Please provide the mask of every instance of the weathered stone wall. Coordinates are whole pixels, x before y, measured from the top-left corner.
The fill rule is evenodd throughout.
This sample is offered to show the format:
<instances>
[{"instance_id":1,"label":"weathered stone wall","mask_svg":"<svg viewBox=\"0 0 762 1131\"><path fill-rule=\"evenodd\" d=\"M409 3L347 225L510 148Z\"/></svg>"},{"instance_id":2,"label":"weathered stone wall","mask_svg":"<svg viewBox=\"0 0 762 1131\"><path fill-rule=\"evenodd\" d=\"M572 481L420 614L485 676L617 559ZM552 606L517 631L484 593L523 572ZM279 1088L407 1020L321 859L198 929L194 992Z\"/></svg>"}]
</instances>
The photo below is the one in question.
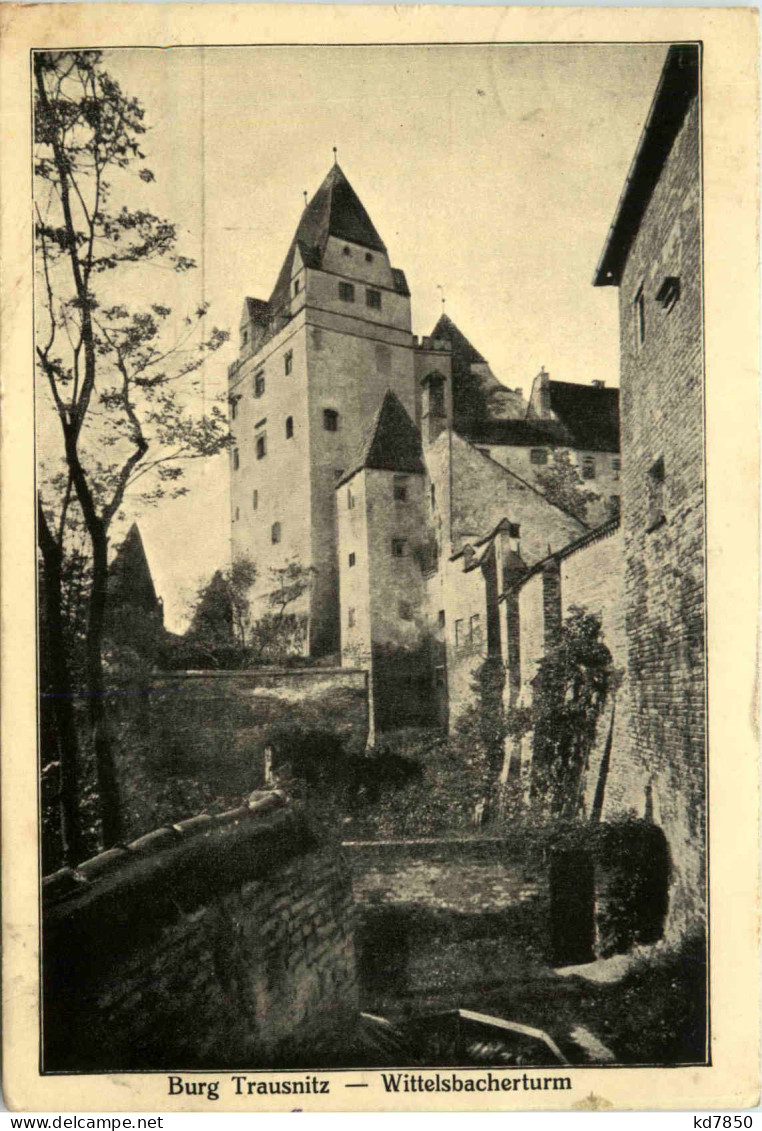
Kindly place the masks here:
<instances>
[{"instance_id":1,"label":"weathered stone wall","mask_svg":"<svg viewBox=\"0 0 762 1131\"><path fill-rule=\"evenodd\" d=\"M299 815L287 809L252 812L244 808L212 818L201 817L152 833L123 849L113 849L81 865L76 874L67 870L50 876L43 885L43 1065L45 1071L114 1071L132 1069L256 1066L316 1063L339 1034L354 1022L357 1002L350 881L340 854L319 845Z\"/></svg>"},{"instance_id":2,"label":"weathered stone wall","mask_svg":"<svg viewBox=\"0 0 762 1131\"><path fill-rule=\"evenodd\" d=\"M167 771L180 776L190 772L224 782L233 790L257 785L269 725L284 722L309 728L332 728L360 750L364 745L368 723L367 673L349 668L297 668L215 672L172 673L154 677L150 687L129 695L115 694L114 703L122 718L138 724L143 735L158 752Z\"/></svg>"},{"instance_id":3,"label":"weathered stone wall","mask_svg":"<svg viewBox=\"0 0 762 1131\"><path fill-rule=\"evenodd\" d=\"M603 642L611 652L613 668L624 677L627 661L627 646L625 630L624 597L623 539L620 527L565 558L560 562L562 616L566 619L572 606L579 606L600 617L603 629ZM587 813L591 812L605 751L610 738L611 751L603 795L603 813L612 819L621 815L621 804L615 790L608 796L608 782L626 757L626 738L629 714L626 679L622 680L615 696L610 697L598 721L595 745L590 755L584 790L584 800Z\"/></svg>"},{"instance_id":4,"label":"weathered stone wall","mask_svg":"<svg viewBox=\"0 0 762 1131\"><path fill-rule=\"evenodd\" d=\"M548 503L539 491L480 452L457 434L452 434L451 446L452 538L454 550L459 550L464 543L486 536L503 517L521 526L521 554L529 566L545 557L549 549L557 550L584 533L586 527L564 511ZM441 489L437 483L437 496Z\"/></svg>"},{"instance_id":5,"label":"weathered stone wall","mask_svg":"<svg viewBox=\"0 0 762 1131\"><path fill-rule=\"evenodd\" d=\"M612 763L608 803L652 813L667 835L674 868L669 927L677 931L703 917L705 905L705 740L704 557L702 285L698 103L692 102L646 210L628 258L620 286L621 359L622 489L628 670L631 708L627 756ZM666 277L679 279L680 296L669 310L655 298ZM634 304L641 286L645 311L645 338L638 347L634 330Z\"/></svg>"}]
</instances>

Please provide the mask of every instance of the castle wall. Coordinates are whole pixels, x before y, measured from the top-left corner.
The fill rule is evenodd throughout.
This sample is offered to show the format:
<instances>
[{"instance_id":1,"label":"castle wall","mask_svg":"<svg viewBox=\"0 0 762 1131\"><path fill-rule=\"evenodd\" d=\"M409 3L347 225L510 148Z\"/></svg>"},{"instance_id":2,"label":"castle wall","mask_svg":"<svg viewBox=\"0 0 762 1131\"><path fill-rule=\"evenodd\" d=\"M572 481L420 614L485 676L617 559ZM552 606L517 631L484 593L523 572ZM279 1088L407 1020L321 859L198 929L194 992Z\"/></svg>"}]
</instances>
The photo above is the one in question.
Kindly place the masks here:
<instances>
[{"instance_id":1,"label":"castle wall","mask_svg":"<svg viewBox=\"0 0 762 1131\"><path fill-rule=\"evenodd\" d=\"M581 489L594 492L599 495L601 501L588 503L587 524L592 527L606 521L611 515L612 497L621 495L620 485L621 471L614 465L618 463L621 468L621 456L617 453L584 450L562 449L567 451L574 466L581 470L583 458L590 455L595 461L595 478L582 480ZM535 449L525 446L515 446L480 443L474 445L488 452L493 460L535 485L537 474L553 468L553 448L536 445L547 453L547 463L543 465L533 464L530 453Z\"/></svg>"},{"instance_id":2,"label":"castle wall","mask_svg":"<svg viewBox=\"0 0 762 1131\"><path fill-rule=\"evenodd\" d=\"M483 537L493 529L501 519L506 518L521 526L521 553L528 567L545 557L550 551L559 549L584 533L585 527L570 515L547 503L541 494L514 476L507 475L502 468L453 432L451 446L450 490L452 494L452 540L455 551L465 543Z\"/></svg>"},{"instance_id":3,"label":"castle wall","mask_svg":"<svg viewBox=\"0 0 762 1131\"><path fill-rule=\"evenodd\" d=\"M676 930L703 917L705 905L705 735L704 560L702 289L698 104L694 101L684 120L634 240L620 284L622 448L625 456L622 487L628 674L632 704L627 757L611 767L610 804L633 805L642 814L650 791L654 818L667 834L674 868L669 929ZM672 309L664 309L655 297L666 277L679 278L680 294ZM635 302L641 286L646 320L645 341L638 347L634 328Z\"/></svg>"},{"instance_id":4,"label":"castle wall","mask_svg":"<svg viewBox=\"0 0 762 1131\"><path fill-rule=\"evenodd\" d=\"M382 730L390 726L423 725L433 721L433 667L431 651L432 628L427 619L426 587L423 570L429 534L425 475L409 474L404 479L407 495L405 502L394 499L395 472L366 469L364 473L367 516L372 652L371 680L376 728ZM404 542L400 556L394 553L394 541Z\"/></svg>"},{"instance_id":5,"label":"castle wall","mask_svg":"<svg viewBox=\"0 0 762 1131\"><path fill-rule=\"evenodd\" d=\"M368 550L366 483L364 474L359 473L337 490L336 495L340 557L339 567L340 587L341 656L343 666L369 666L371 646L370 565ZM354 555L354 564L350 565L350 554Z\"/></svg>"},{"instance_id":6,"label":"castle wall","mask_svg":"<svg viewBox=\"0 0 762 1131\"><path fill-rule=\"evenodd\" d=\"M243 808L212 818L192 818L172 830L162 829L80 865L77 878L68 871L58 872L44 883L43 943L44 1067L46 1071L108 1071L267 1066L271 1062L314 1066L354 1023L357 1013L351 882L341 855L321 847L300 817L288 809L254 812Z\"/></svg>"},{"instance_id":7,"label":"castle wall","mask_svg":"<svg viewBox=\"0 0 762 1131\"><path fill-rule=\"evenodd\" d=\"M314 653L332 652L340 648L339 599L339 573L335 485L340 473L350 468L360 441L389 388L395 392L412 416L415 411L415 398L409 297L395 292L388 256L330 237L323 260L323 270L307 270L305 286L309 313L308 345L311 488L312 562L317 571L313 587L313 618L310 647ZM326 409L339 413L337 431L326 431L323 414ZM352 283L355 301L345 302L339 295L339 283ZM366 299L368 287L380 294L380 308L369 306Z\"/></svg>"},{"instance_id":8,"label":"castle wall","mask_svg":"<svg viewBox=\"0 0 762 1131\"><path fill-rule=\"evenodd\" d=\"M240 463L237 471L230 452L232 556L252 558L259 572L251 595L253 620L269 611L268 598L274 587L271 570L282 568L293 559L308 567L311 560L310 525L304 521L310 507L311 483L309 420L307 410L307 358L303 310L291 323L237 369L230 385L230 397L236 397L236 419L230 422ZM308 616L311 598L307 592L299 602L288 609ZM266 436L266 455L258 460L255 443L261 433ZM260 396L255 396L255 376L261 372L265 378L265 392ZM272 527L280 522L280 543L272 543ZM293 438L286 437L286 418L293 417ZM292 353L291 373L285 374L285 354Z\"/></svg>"},{"instance_id":9,"label":"castle wall","mask_svg":"<svg viewBox=\"0 0 762 1131\"><path fill-rule=\"evenodd\" d=\"M573 606L583 607L587 612L600 617L603 629L602 640L611 653L613 666L624 678L627 662L627 644L625 626L624 602L623 537L620 529L588 545L564 559L560 562L561 609L563 619L568 616ZM591 811L607 742L611 735L610 763L606 775L606 788L624 754L629 714L626 680L611 699L610 697L598 721L595 745L591 752L584 787L584 801L587 814ZM610 819L624 815L614 796L610 800L604 791L604 812Z\"/></svg>"}]
</instances>

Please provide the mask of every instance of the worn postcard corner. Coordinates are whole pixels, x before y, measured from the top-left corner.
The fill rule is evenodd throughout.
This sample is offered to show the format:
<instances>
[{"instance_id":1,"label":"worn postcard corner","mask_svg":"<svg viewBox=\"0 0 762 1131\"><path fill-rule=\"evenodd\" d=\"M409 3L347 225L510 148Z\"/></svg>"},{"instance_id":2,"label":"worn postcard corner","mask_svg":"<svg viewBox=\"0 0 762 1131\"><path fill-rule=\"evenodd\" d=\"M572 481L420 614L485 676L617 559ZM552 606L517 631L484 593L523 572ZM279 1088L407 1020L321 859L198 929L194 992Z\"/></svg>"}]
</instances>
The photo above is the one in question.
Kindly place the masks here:
<instances>
[{"instance_id":1,"label":"worn postcard corner","mask_svg":"<svg viewBox=\"0 0 762 1131\"><path fill-rule=\"evenodd\" d=\"M757 615L758 571L758 16L753 10L74 4L5 6L2 13L2 363L4 1088L11 1108L30 1111L569 1110L747 1108L759 1099Z\"/></svg>"}]
</instances>

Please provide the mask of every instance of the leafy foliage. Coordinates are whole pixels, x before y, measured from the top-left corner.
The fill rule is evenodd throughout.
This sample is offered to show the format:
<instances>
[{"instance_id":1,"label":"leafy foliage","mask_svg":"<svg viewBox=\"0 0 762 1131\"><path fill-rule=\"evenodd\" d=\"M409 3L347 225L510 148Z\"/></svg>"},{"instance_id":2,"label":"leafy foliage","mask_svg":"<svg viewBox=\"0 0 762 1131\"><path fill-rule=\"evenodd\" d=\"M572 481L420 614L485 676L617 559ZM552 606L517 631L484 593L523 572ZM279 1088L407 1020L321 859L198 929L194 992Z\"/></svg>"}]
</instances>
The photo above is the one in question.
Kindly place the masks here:
<instances>
[{"instance_id":1,"label":"leafy foliage","mask_svg":"<svg viewBox=\"0 0 762 1131\"><path fill-rule=\"evenodd\" d=\"M584 487L584 482L572 460L569 452L561 449L554 449L552 465L536 472L536 480L549 502L563 509L583 523L587 522L588 506L598 499L598 494Z\"/></svg>"},{"instance_id":2,"label":"leafy foliage","mask_svg":"<svg viewBox=\"0 0 762 1131\"><path fill-rule=\"evenodd\" d=\"M71 620L64 608L69 571L78 577L76 603L85 605L83 681L89 694L88 724L97 774L104 842L113 843L122 836L119 794L104 705L103 635L106 612L109 532L130 491L147 505L186 493L181 480L185 463L220 453L231 443L224 410L218 403L199 416L194 405L201 366L228 338L219 328L205 329L207 309L204 302L178 323L167 304L147 296L145 284L136 285L135 273L158 261L173 272L185 273L196 264L176 250L177 227L142 205L142 195L154 177L144 163L145 112L137 100L125 94L104 68L100 51L35 52L35 263L41 300L37 303L36 356L47 397L42 403L58 420L61 449L58 458L49 453L42 469L38 527L43 566L52 715L50 728L57 734L66 858L80 857L77 728L66 701L72 687ZM72 534L86 533L86 546L75 550L71 569ZM125 292L142 296L135 307L114 299Z\"/></svg>"},{"instance_id":3,"label":"leafy foliage","mask_svg":"<svg viewBox=\"0 0 762 1131\"><path fill-rule=\"evenodd\" d=\"M611 653L603 642L600 617L574 605L561 628L559 642L540 659L533 685L534 752L532 776L532 795L536 802L547 804L551 816L577 817L581 810L584 775L595 740L597 724L608 698L621 683L621 672L613 668Z\"/></svg>"}]
</instances>

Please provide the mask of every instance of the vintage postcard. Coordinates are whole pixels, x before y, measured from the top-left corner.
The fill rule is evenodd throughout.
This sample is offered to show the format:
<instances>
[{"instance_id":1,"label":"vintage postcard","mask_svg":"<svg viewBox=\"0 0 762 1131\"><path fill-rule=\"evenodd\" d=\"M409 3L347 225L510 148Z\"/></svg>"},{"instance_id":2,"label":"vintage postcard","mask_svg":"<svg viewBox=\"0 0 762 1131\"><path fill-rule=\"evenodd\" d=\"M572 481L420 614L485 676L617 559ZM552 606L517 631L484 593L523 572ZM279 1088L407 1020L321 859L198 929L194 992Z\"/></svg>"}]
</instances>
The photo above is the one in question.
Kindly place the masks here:
<instances>
[{"instance_id":1,"label":"vintage postcard","mask_svg":"<svg viewBox=\"0 0 762 1131\"><path fill-rule=\"evenodd\" d=\"M5 5L2 10L3 739L4 1089L14 1110L203 1111L743 1109L759 1100L757 617L758 497L758 21L752 9L387 8L278 5Z\"/></svg>"}]
</instances>

